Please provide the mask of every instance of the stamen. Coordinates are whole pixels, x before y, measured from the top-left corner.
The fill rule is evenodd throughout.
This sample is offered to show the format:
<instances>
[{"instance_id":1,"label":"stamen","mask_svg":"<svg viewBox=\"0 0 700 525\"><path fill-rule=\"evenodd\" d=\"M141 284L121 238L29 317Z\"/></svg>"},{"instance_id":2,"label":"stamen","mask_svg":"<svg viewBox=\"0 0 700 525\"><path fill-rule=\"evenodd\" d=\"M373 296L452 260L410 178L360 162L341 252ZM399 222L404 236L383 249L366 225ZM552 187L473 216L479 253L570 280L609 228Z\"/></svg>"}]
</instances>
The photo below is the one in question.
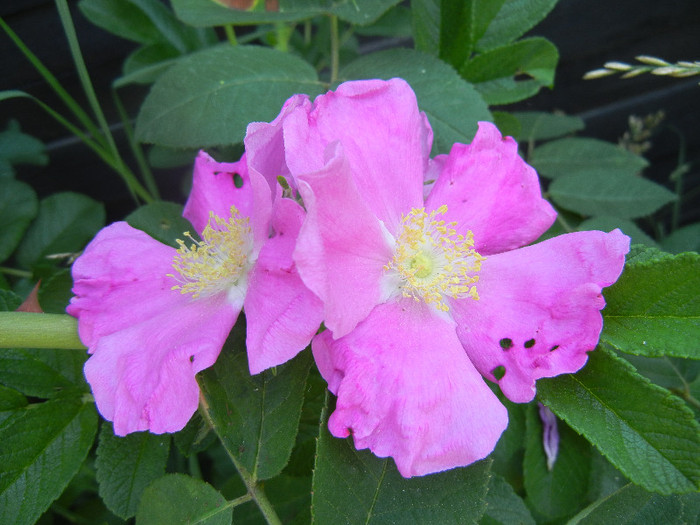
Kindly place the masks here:
<instances>
[{"instance_id":1,"label":"stamen","mask_svg":"<svg viewBox=\"0 0 700 525\"><path fill-rule=\"evenodd\" d=\"M183 294L192 294L193 298L211 296L246 282L247 273L252 263L251 257L253 248L252 237L248 218L241 218L237 209L232 206L230 219L225 220L210 212L209 222L202 233L203 241L195 240L188 231L183 234L192 242L188 247L183 240L178 239L179 248L173 260L173 266L178 274L170 274L179 284L173 286L171 290L178 290Z\"/></svg>"},{"instance_id":2,"label":"stamen","mask_svg":"<svg viewBox=\"0 0 700 525\"><path fill-rule=\"evenodd\" d=\"M388 273L395 273L398 278L400 291L404 297L411 297L417 301L422 300L442 311L448 312L449 308L445 300L446 296L457 299L468 298L479 299L475 284L479 277L475 274L481 269L481 263L485 258L473 249L474 244L472 231L468 231L466 235L457 234L455 222L446 223L437 216L447 213L447 206L444 205L427 214L424 208L415 208L408 214L402 217L401 230L396 242L394 257L384 268Z\"/></svg>"}]
</instances>

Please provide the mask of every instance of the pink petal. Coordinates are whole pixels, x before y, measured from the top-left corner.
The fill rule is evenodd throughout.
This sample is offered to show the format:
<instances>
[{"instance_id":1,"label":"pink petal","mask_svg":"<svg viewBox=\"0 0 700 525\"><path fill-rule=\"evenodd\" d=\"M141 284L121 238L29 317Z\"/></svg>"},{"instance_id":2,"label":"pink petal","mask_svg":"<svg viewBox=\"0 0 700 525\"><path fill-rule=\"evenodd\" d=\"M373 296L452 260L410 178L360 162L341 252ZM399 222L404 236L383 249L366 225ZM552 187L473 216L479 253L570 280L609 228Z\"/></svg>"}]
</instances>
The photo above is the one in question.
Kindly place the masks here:
<instances>
[{"instance_id":1,"label":"pink petal","mask_svg":"<svg viewBox=\"0 0 700 525\"><path fill-rule=\"evenodd\" d=\"M249 279L249 286L245 301L245 309L247 321L247 347L250 372L256 374L268 368L286 362L307 346L318 329L323 317L323 304L303 283L291 258L304 215L303 209L295 202L287 198L276 201L272 226L275 234L263 247Z\"/></svg>"},{"instance_id":2,"label":"pink petal","mask_svg":"<svg viewBox=\"0 0 700 525\"><path fill-rule=\"evenodd\" d=\"M124 222L118 222L102 229L72 266L73 286L74 295L67 309L68 313L78 318L79 333L83 343L91 349L99 338L137 323L144 317L151 317L171 305L174 296L185 302L185 298L177 293L171 293L171 288L177 283L166 274L175 272L172 265L176 250L156 241L142 231L133 228Z\"/></svg>"},{"instance_id":3,"label":"pink petal","mask_svg":"<svg viewBox=\"0 0 700 525\"><path fill-rule=\"evenodd\" d=\"M294 177L320 170L325 164L326 147L335 142L341 143L357 187L361 188L370 209L393 233L400 222L401 214L423 205L422 193L423 173L427 167L432 135L424 115L419 111L414 93L406 82L399 78L387 82L378 80L347 82L339 86L336 91L318 97L310 114L297 111L291 113L285 122L285 143L287 163Z\"/></svg>"},{"instance_id":4,"label":"pink petal","mask_svg":"<svg viewBox=\"0 0 700 525\"><path fill-rule=\"evenodd\" d=\"M218 163L204 151L200 151L195 162L192 189L184 210L183 214L193 225L200 234L209 221L210 212L223 219L228 219L231 215L231 207L235 206L241 217L249 217L255 243L258 248L267 237L271 212L271 190L266 180L259 174L249 172L245 153L237 163ZM237 188L234 179L235 174L240 175L241 187Z\"/></svg>"},{"instance_id":5,"label":"pink petal","mask_svg":"<svg viewBox=\"0 0 700 525\"><path fill-rule=\"evenodd\" d=\"M433 314L424 304L404 299L398 302L380 305L351 333L337 340L327 331L316 337L312 344L315 359L330 388L338 397L335 410L329 419L329 429L334 436L343 438L352 435L357 449L368 448L379 457L393 457L401 474L406 477L428 474L470 464L488 455L493 449L507 424L507 411L487 386L467 358L455 334L454 324Z\"/></svg>"},{"instance_id":6,"label":"pink petal","mask_svg":"<svg viewBox=\"0 0 700 525\"><path fill-rule=\"evenodd\" d=\"M483 255L498 253L520 247L534 241L551 226L556 217L556 213L548 202L542 198L537 173L518 156L517 145L511 137L504 138L493 124L480 121L478 132L470 145L455 144L444 163L442 170L426 202L427 209L435 209L445 204L449 207L444 220L457 221L461 230L470 230L474 233L475 249Z\"/></svg>"},{"instance_id":7,"label":"pink petal","mask_svg":"<svg viewBox=\"0 0 700 525\"><path fill-rule=\"evenodd\" d=\"M297 180L302 198L307 209L307 217L301 229L293 257L303 281L323 302L325 324L339 337L348 333L374 308L381 296L380 281L384 266L392 258L392 249L378 220L369 209L351 174L340 145L336 143L330 152L332 156L320 171L301 175Z\"/></svg>"},{"instance_id":8,"label":"pink petal","mask_svg":"<svg viewBox=\"0 0 700 525\"><path fill-rule=\"evenodd\" d=\"M294 181L286 164L284 137L284 123L288 115L293 112L297 112L308 115L311 109L311 103L306 95L294 95L286 101L279 115L271 123L257 122L249 124L244 142L249 169L260 173L267 181L271 188L275 188L277 184L277 176L284 176L290 185L294 186Z\"/></svg>"},{"instance_id":9,"label":"pink petal","mask_svg":"<svg viewBox=\"0 0 700 525\"><path fill-rule=\"evenodd\" d=\"M573 233L557 237L532 246L488 257L483 263L477 288L480 297L478 301L468 299L451 302L451 311L458 326L457 333L474 365L486 377L495 381L493 370L503 365L506 374L498 382L504 394L514 402L528 402L535 396L535 380L541 377L550 377L579 370L587 361L587 352L596 349L602 325L601 310L605 305L601 289L614 283L621 274L630 239L617 230L607 234L596 231Z\"/></svg>"},{"instance_id":10,"label":"pink petal","mask_svg":"<svg viewBox=\"0 0 700 525\"><path fill-rule=\"evenodd\" d=\"M213 365L236 319L238 311L234 310L222 294L213 298L192 301L184 305L174 300L172 306L129 327L98 339L93 349L93 354L85 365L85 375L92 389L98 409L104 418L113 422L115 435L125 435L132 432L147 430L153 433L176 432L184 427L198 407L199 388L195 378L196 373ZM133 305L138 309L138 302Z\"/></svg>"},{"instance_id":11,"label":"pink petal","mask_svg":"<svg viewBox=\"0 0 700 525\"><path fill-rule=\"evenodd\" d=\"M93 355L86 364L85 373L101 413L106 419L114 421L115 432L120 436L133 431L171 432L181 429L197 407L198 389L193 374L213 364L238 314L241 305L233 306L227 302L225 294L208 299L192 300L190 296L171 290L176 281L166 275L175 271L172 266L175 249L163 245L123 222L118 222L102 230L73 265L74 297L66 311L77 317L80 336Z\"/></svg>"}]
</instances>

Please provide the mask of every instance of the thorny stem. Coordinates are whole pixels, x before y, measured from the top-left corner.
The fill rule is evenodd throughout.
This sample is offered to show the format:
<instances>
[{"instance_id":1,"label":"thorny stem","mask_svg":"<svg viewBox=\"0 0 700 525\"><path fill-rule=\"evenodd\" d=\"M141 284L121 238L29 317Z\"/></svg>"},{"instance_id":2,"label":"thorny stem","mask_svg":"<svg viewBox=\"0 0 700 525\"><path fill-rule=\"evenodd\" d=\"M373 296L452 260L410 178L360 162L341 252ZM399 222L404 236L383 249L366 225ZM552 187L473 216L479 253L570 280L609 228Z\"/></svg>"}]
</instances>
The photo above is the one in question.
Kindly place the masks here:
<instances>
[{"instance_id":1,"label":"thorny stem","mask_svg":"<svg viewBox=\"0 0 700 525\"><path fill-rule=\"evenodd\" d=\"M235 456L229 451L227 447L224 447L236 469L241 477L248 491L248 495L257 505L264 517L268 525L282 525L281 521L265 493L262 485L256 482L256 479L243 467ZM218 433L217 427L212 420L209 411L209 406L202 392L200 395L200 413L214 431Z\"/></svg>"}]
</instances>

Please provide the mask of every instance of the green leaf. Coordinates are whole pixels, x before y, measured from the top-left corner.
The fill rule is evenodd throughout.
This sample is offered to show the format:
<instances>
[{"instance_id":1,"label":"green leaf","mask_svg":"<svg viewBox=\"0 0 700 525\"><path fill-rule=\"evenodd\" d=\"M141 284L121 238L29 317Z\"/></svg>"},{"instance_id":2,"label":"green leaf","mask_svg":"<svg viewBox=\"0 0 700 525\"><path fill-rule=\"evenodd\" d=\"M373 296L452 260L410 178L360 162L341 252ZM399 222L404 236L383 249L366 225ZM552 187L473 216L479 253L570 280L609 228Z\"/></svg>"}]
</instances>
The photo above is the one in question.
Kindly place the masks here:
<instances>
[{"instance_id":1,"label":"green leaf","mask_svg":"<svg viewBox=\"0 0 700 525\"><path fill-rule=\"evenodd\" d=\"M482 525L509 525L513 524L526 525L535 525L535 521L523 500L516 494L511 485L498 475L492 475L489 484L488 492L486 496L487 507L484 515L479 523Z\"/></svg>"},{"instance_id":2,"label":"green leaf","mask_svg":"<svg viewBox=\"0 0 700 525\"><path fill-rule=\"evenodd\" d=\"M205 450L214 443L218 438L206 421L202 417L200 412L196 412L184 428L173 435L173 440L181 454L187 457Z\"/></svg>"},{"instance_id":3,"label":"green leaf","mask_svg":"<svg viewBox=\"0 0 700 525\"><path fill-rule=\"evenodd\" d=\"M0 132L0 159L7 161L12 165L21 164L30 164L42 166L46 166L49 161L45 146L41 141L30 135L21 132L20 127L17 121L11 119L5 131Z\"/></svg>"},{"instance_id":4,"label":"green leaf","mask_svg":"<svg viewBox=\"0 0 700 525\"><path fill-rule=\"evenodd\" d=\"M584 129L585 125L583 120L579 117L543 112L536 112L513 112L512 115L520 121L521 127L521 132L517 138L523 141L534 141L558 138Z\"/></svg>"},{"instance_id":5,"label":"green leaf","mask_svg":"<svg viewBox=\"0 0 700 525\"><path fill-rule=\"evenodd\" d=\"M126 519L135 515L139 501L143 492L150 483L164 475L169 451L170 435L156 435L145 432L132 433L124 437L115 437L111 424L105 423L101 427L95 465L100 495L108 508L116 515Z\"/></svg>"},{"instance_id":6,"label":"green leaf","mask_svg":"<svg viewBox=\"0 0 700 525\"><path fill-rule=\"evenodd\" d=\"M19 392L13 389L0 385L0 426L8 418L14 415L15 411L26 407L28 403L27 398Z\"/></svg>"},{"instance_id":7,"label":"green leaf","mask_svg":"<svg viewBox=\"0 0 700 525\"><path fill-rule=\"evenodd\" d=\"M606 216L603 215L590 218L580 223L577 228L578 231L596 230L609 232L617 228L630 237L633 244L642 244L653 247L658 246L656 242L643 231L632 221L616 217Z\"/></svg>"},{"instance_id":8,"label":"green leaf","mask_svg":"<svg viewBox=\"0 0 700 525\"><path fill-rule=\"evenodd\" d=\"M144 44L151 44L159 42L167 42L180 53L185 53L199 48L205 45L205 41L196 29L184 24L177 19L172 11L161 2L157 0L81 0L79 6L82 12L91 22L108 31L129 40Z\"/></svg>"},{"instance_id":9,"label":"green leaf","mask_svg":"<svg viewBox=\"0 0 700 525\"><path fill-rule=\"evenodd\" d=\"M652 261L628 264L619 280L605 292L607 305L604 311L604 330L600 339L623 351L637 355L686 357L700 359L700 347L691 341L700 341L700 255L692 252L673 256L669 255Z\"/></svg>"},{"instance_id":10,"label":"green leaf","mask_svg":"<svg viewBox=\"0 0 700 525\"><path fill-rule=\"evenodd\" d=\"M572 175L578 175L605 176L612 179L621 176L630 175L638 175L649 163L643 158L611 143L591 138L570 137L557 140L541 145L534 149L529 160L532 165L542 176L554 178Z\"/></svg>"},{"instance_id":11,"label":"green leaf","mask_svg":"<svg viewBox=\"0 0 700 525\"><path fill-rule=\"evenodd\" d=\"M472 86L459 77L453 68L431 55L408 49L393 49L366 55L349 64L339 73L342 80L379 78L386 79L397 77L405 79L415 91L420 108L426 113L435 135L434 152L447 153L455 142L469 143L476 134L478 120L491 120L491 116L485 103Z\"/></svg>"},{"instance_id":12,"label":"green leaf","mask_svg":"<svg viewBox=\"0 0 700 525\"><path fill-rule=\"evenodd\" d=\"M256 24L272 22L298 21L321 15L334 15L353 24L364 25L374 22L386 11L401 0L337 0L330 2L319 0L279 0L279 11L251 10L230 9L214 2L203 2L199 0L172 0L172 4L176 14L181 20L194 26L220 26L226 24Z\"/></svg>"},{"instance_id":13,"label":"green leaf","mask_svg":"<svg viewBox=\"0 0 700 525\"><path fill-rule=\"evenodd\" d=\"M440 0L411 0L410 4L410 8L412 16L412 28L414 43L416 50L437 56L439 49L440 19Z\"/></svg>"},{"instance_id":14,"label":"green leaf","mask_svg":"<svg viewBox=\"0 0 700 525\"><path fill-rule=\"evenodd\" d=\"M629 363L600 348L590 354L588 364L578 374L538 380L538 396L553 412L590 441L620 470L633 482L648 490L666 494L697 491L700 484L700 427L693 414L681 400L637 374Z\"/></svg>"},{"instance_id":15,"label":"green leaf","mask_svg":"<svg viewBox=\"0 0 700 525\"><path fill-rule=\"evenodd\" d=\"M553 87L554 73L559 57L556 47L547 38L533 37L503 46L491 49L465 62L459 69L461 76L473 84L489 105L500 105L513 103L529 97L537 93L541 87ZM524 74L531 78L524 80L518 79Z\"/></svg>"},{"instance_id":16,"label":"green leaf","mask_svg":"<svg viewBox=\"0 0 700 525\"><path fill-rule=\"evenodd\" d=\"M93 403L84 403L81 399L66 398L21 408L0 424L0 523L33 524L39 517L60 494L79 469L93 443L97 424L97 417Z\"/></svg>"},{"instance_id":17,"label":"green leaf","mask_svg":"<svg viewBox=\"0 0 700 525\"><path fill-rule=\"evenodd\" d=\"M232 507L228 505L224 497L209 484L182 474L169 474L152 483L143 493L136 517L136 525L172 525L178 523L195 523L203 525L228 525L232 523Z\"/></svg>"},{"instance_id":18,"label":"green leaf","mask_svg":"<svg viewBox=\"0 0 700 525\"><path fill-rule=\"evenodd\" d=\"M652 382L669 390L679 392L686 390L689 384L696 380L700 372L700 361L678 358L660 357L656 358L627 354L623 354L622 357L634 366L637 372L651 380Z\"/></svg>"},{"instance_id":19,"label":"green leaf","mask_svg":"<svg viewBox=\"0 0 700 525\"><path fill-rule=\"evenodd\" d=\"M41 262L48 255L66 253L72 253L80 251L105 223L105 212L104 205L84 195L75 193L66 192L51 195L41 201L37 218L30 226L18 249L16 257L18 264L22 267L29 268Z\"/></svg>"},{"instance_id":20,"label":"green leaf","mask_svg":"<svg viewBox=\"0 0 700 525\"><path fill-rule=\"evenodd\" d=\"M700 223L696 223L680 228L661 241L661 245L665 251L673 253L680 253L690 251L700 252Z\"/></svg>"},{"instance_id":21,"label":"green leaf","mask_svg":"<svg viewBox=\"0 0 700 525\"><path fill-rule=\"evenodd\" d=\"M411 11L408 7L397 5L386 12L372 24L367 26L358 26L354 28L354 33L358 35L367 36L373 36L393 38L408 38L412 36L411 28L412 18Z\"/></svg>"},{"instance_id":22,"label":"green leaf","mask_svg":"<svg viewBox=\"0 0 700 525\"><path fill-rule=\"evenodd\" d=\"M66 308L73 294L72 289L73 282L70 269L63 269L51 275L48 279L42 280L38 293L39 303L43 311L47 313L66 313Z\"/></svg>"},{"instance_id":23,"label":"green leaf","mask_svg":"<svg viewBox=\"0 0 700 525\"><path fill-rule=\"evenodd\" d=\"M201 373L198 377L206 403L206 410L216 432L229 453L255 480L271 478L279 473L287 463L296 438L310 360L309 352L304 352L289 362L254 376L250 375L245 350L233 351L231 339L241 337L240 320L230 339L224 347L215 365ZM239 340L236 348L245 349L243 342Z\"/></svg>"},{"instance_id":24,"label":"green leaf","mask_svg":"<svg viewBox=\"0 0 700 525\"><path fill-rule=\"evenodd\" d=\"M16 248L29 225L36 215L38 210L38 204L36 194L30 186L22 182L3 178L0 181L0 223L3 227L0 231L0 262L6 260Z\"/></svg>"},{"instance_id":25,"label":"green leaf","mask_svg":"<svg viewBox=\"0 0 700 525\"><path fill-rule=\"evenodd\" d=\"M548 470L543 441L543 429L536 404L530 404L527 409L526 444L524 462L524 484L528 503L536 512L545 517L547 521L572 515L584 505L591 464L590 445L560 420L556 422L560 440L558 453L552 471Z\"/></svg>"},{"instance_id":26,"label":"green leaf","mask_svg":"<svg viewBox=\"0 0 700 525\"><path fill-rule=\"evenodd\" d=\"M513 41L523 35L546 17L559 0L506 0L498 13L478 43L478 49L483 51L504 45Z\"/></svg>"},{"instance_id":27,"label":"green leaf","mask_svg":"<svg viewBox=\"0 0 700 525\"><path fill-rule=\"evenodd\" d=\"M660 185L639 177L628 175L615 175L601 171L597 173L581 173L560 177L553 181L549 188L549 193L556 204L566 209L585 215L609 215L613 213L617 217L630 219L648 215L676 199L676 195Z\"/></svg>"},{"instance_id":28,"label":"green leaf","mask_svg":"<svg viewBox=\"0 0 700 525\"><path fill-rule=\"evenodd\" d=\"M20 297L10 290L0 289L0 311L14 311L21 305L22 301L21 297Z\"/></svg>"},{"instance_id":29,"label":"green leaf","mask_svg":"<svg viewBox=\"0 0 700 525\"><path fill-rule=\"evenodd\" d=\"M84 363L88 356L85 352L78 350L22 349L3 349L0 353L0 383L13 388L27 395L40 398L51 398L65 395L66 392L88 392L89 388L84 380L83 371Z\"/></svg>"},{"instance_id":30,"label":"green leaf","mask_svg":"<svg viewBox=\"0 0 700 525\"><path fill-rule=\"evenodd\" d=\"M611 523L626 525L654 523L662 523L666 525L683 525L697 521L697 515L699 494L664 496L646 491L642 488L632 484L628 484L606 498L595 502L576 515L567 525L589 525ZM687 508L692 513L687 513Z\"/></svg>"},{"instance_id":31,"label":"green leaf","mask_svg":"<svg viewBox=\"0 0 700 525\"><path fill-rule=\"evenodd\" d=\"M125 220L133 227L143 231L158 241L176 248L179 247L175 239L183 239L183 232L192 232L194 229L190 222L182 216L183 206L178 204L162 201L157 201L152 203L142 206L127 216Z\"/></svg>"},{"instance_id":32,"label":"green leaf","mask_svg":"<svg viewBox=\"0 0 700 525\"><path fill-rule=\"evenodd\" d=\"M657 248L639 244L632 244L629 252L626 257L626 265L629 265L644 262L660 261L666 259L669 255L668 253L664 252Z\"/></svg>"},{"instance_id":33,"label":"green leaf","mask_svg":"<svg viewBox=\"0 0 700 525\"><path fill-rule=\"evenodd\" d=\"M517 139L520 135L522 131L520 121L509 112L499 111L493 111L492 114L494 123L504 136L511 136Z\"/></svg>"},{"instance_id":34,"label":"green leaf","mask_svg":"<svg viewBox=\"0 0 700 525\"><path fill-rule=\"evenodd\" d=\"M433 475L406 479L400 476L391 458L380 459L367 450L357 451L350 440L332 437L327 429L328 407L323 414L318 444L313 483L312 510L315 523L380 524L413 523L464 523L466 516L472 522L477 522L486 509L485 499L490 477L490 460L484 460L465 468L459 468Z\"/></svg>"},{"instance_id":35,"label":"green leaf","mask_svg":"<svg viewBox=\"0 0 700 525\"><path fill-rule=\"evenodd\" d=\"M185 56L157 79L142 106L137 119L136 132L138 140L174 147L203 147L242 142L246 128L251 121L270 121L276 116L287 98L296 93L318 94L322 88L314 69L304 61L281 51L255 46L234 46L224 44Z\"/></svg>"},{"instance_id":36,"label":"green leaf","mask_svg":"<svg viewBox=\"0 0 700 525\"><path fill-rule=\"evenodd\" d=\"M439 57L457 68L468 60L477 42L484 34L489 24L498 12L505 0L468 0L460 2L455 2L451 0L442 0L440 8L440 50Z\"/></svg>"}]
</instances>

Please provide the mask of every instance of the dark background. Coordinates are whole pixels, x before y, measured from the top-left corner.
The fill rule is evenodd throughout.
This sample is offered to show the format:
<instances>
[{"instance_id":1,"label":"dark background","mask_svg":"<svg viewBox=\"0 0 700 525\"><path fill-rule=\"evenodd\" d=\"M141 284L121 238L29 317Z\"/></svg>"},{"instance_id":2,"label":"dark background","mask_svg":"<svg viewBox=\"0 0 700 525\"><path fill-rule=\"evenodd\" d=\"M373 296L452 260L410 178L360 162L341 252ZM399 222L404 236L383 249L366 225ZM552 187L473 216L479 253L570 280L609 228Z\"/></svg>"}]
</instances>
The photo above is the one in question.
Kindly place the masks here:
<instances>
[{"instance_id":1,"label":"dark background","mask_svg":"<svg viewBox=\"0 0 700 525\"><path fill-rule=\"evenodd\" d=\"M544 90L534 98L505 109L559 111L580 116L586 121L586 129L581 134L615 142L626 130L629 116L664 110L667 116L653 140L653 147L645 155L652 165L644 175L672 187L667 178L677 164L681 140L685 141L686 158L694 162L685 178L687 191L684 201L682 223L700 222L700 76L681 79L645 75L626 80L615 77L584 81L583 74L612 60L634 63L634 56L642 54L657 56L672 62L679 60L700 60L700 0L680 0L665 2L646 0L561 0L548 18L529 33L550 39L559 48L560 60L554 90ZM23 131L39 138L48 145L50 160L48 167L19 166L18 177L32 185L41 196L60 190L80 191L106 202L109 220L120 218L134 206L121 180L94 155L30 100L0 101L0 129L4 129L11 118L18 120ZM0 3L0 14L49 68L69 92L82 103L82 92L54 4L49 0L11 0ZM88 22L71 1L74 22L91 77L109 121L114 122L118 141L121 134L109 87L112 80L120 74L123 58L135 48L134 44L106 32ZM66 114L62 104L5 34L0 34L0 90L19 89L27 92ZM171 172L157 172L158 183L166 198L183 200L178 177ZM137 108L147 89L130 88L119 91L128 107ZM130 158L126 144L120 144L126 158Z\"/></svg>"}]
</instances>

